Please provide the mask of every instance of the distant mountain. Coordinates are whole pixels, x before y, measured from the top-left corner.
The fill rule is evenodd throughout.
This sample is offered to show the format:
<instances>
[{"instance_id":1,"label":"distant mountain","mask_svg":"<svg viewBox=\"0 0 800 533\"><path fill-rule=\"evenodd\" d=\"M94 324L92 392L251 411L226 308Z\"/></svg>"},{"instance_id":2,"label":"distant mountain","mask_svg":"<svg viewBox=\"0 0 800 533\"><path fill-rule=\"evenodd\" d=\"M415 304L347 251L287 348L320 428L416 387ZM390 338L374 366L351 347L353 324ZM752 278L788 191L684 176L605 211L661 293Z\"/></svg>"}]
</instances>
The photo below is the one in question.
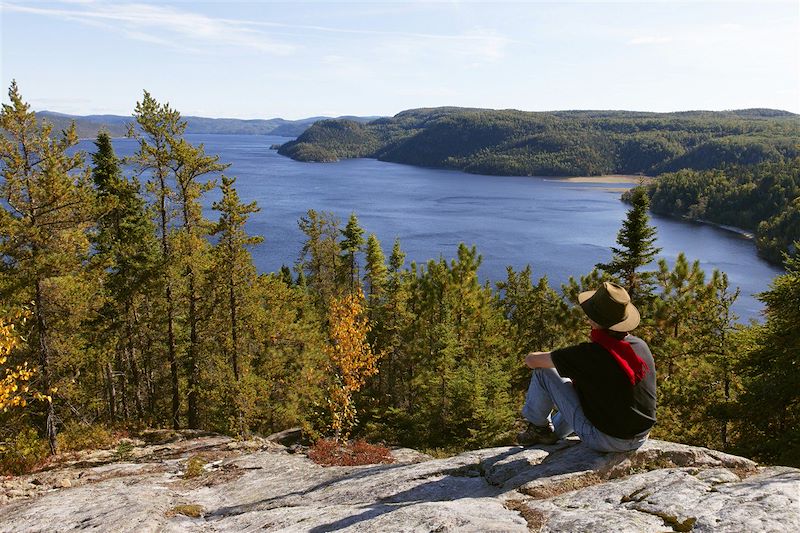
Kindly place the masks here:
<instances>
[{"instance_id":1,"label":"distant mountain","mask_svg":"<svg viewBox=\"0 0 800 533\"><path fill-rule=\"evenodd\" d=\"M186 116L182 118L187 122L187 134L239 134L272 135L291 137L296 137L303 133L307 128L317 121L326 119L330 117L313 117L296 120L287 120L279 118L267 119L238 119ZM113 137L124 136L127 132L127 126L134 121L131 116L103 115L93 115L79 116L47 111L38 111L37 117L46 119L53 124L56 130L66 129L72 121L75 121L79 137L84 138L90 138L95 137L101 128L106 128ZM348 116L339 118L361 123L366 123L374 120L379 117L360 117Z\"/></svg>"},{"instance_id":2,"label":"distant mountain","mask_svg":"<svg viewBox=\"0 0 800 533\"><path fill-rule=\"evenodd\" d=\"M392 117L384 117L366 123L343 119L317 121L295 140L280 146L279 153L301 161L331 161L347 158L363 157L421 166L456 169L474 173L508 175L570 176L620 173L652 175L687 168L702 170L734 164L754 164L796 157L800 154L800 122L797 115L785 111L766 109L748 109L717 112L693 111L671 113L589 110L534 112L448 107L406 110Z\"/></svg>"}]
</instances>

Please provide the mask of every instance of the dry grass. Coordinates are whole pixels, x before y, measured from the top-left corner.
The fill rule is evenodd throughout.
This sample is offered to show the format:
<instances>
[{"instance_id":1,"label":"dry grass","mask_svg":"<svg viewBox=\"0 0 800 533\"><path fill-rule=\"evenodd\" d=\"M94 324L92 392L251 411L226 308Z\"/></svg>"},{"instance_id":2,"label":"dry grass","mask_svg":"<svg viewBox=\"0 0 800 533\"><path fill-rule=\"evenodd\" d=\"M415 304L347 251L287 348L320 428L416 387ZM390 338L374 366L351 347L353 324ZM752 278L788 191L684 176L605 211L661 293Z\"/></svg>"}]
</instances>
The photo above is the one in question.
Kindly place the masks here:
<instances>
[{"instance_id":1,"label":"dry grass","mask_svg":"<svg viewBox=\"0 0 800 533\"><path fill-rule=\"evenodd\" d=\"M312 446L308 453L308 457L316 463L325 466L353 466L373 464L388 464L394 461L388 448L384 446L370 444L362 440L346 443L340 443L331 439L321 439Z\"/></svg>"},{"instance_id":2,"label":"dry grass","mask_svg":"<svg viewBox=\"0 0 800 533\"><path fill-rule=\"evenodd\" d=\"M547 520L546 515L541 511L533 509L526 505L523 500L511 500L505 501L504 506L508 509L519 513L526 522L529 530L537 532L542 530Z\"/></svg>"}]
</instances>

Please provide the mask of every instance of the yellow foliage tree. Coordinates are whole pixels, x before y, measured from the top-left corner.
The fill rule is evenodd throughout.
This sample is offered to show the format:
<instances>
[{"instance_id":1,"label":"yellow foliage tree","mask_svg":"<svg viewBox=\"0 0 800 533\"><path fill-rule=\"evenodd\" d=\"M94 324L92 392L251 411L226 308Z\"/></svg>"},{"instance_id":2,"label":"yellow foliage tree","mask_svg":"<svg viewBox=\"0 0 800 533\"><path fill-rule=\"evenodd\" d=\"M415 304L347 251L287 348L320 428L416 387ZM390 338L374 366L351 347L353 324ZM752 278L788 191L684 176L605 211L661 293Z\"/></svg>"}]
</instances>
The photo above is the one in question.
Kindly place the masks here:
<instances>
[{"instance_id":1,"label":"yellow foliage tree","mask_svg":"<svg viewBox=\"0 0 800 533\"><path fill-rule=\"evenodd\" d=\"M352 395L365 385L366 378L377 373L379 354L375 354L367 341L367 334L370 329L364 306L364 296L359 288L354 293L331 299L328 308L328 315L330 343L325 349L331 368L332 382L328 389L328 402L331 413L331 428L337 441L346 439L356 420L356 414Z\"/></svg>"},{"instance_id":2,"label":"yellow foliage tree","mask_svg":"<svg viewBox=\"0 0 800 533\"><path fill-rule=\"evenodd\" d=\"M22 340L15 328L15 321L24 322L29 313L25 311L18 311L4 316L0 316L0 411L4 412L14 407L25 407L27 403L26 396L29 390L28 383L35 373L34 369L28 367L27 362L13 367L7 367L6 363L11 352L21 344ZM40 394L32 394L36 398L47 398Z\"/></svg>"}]
</instances>

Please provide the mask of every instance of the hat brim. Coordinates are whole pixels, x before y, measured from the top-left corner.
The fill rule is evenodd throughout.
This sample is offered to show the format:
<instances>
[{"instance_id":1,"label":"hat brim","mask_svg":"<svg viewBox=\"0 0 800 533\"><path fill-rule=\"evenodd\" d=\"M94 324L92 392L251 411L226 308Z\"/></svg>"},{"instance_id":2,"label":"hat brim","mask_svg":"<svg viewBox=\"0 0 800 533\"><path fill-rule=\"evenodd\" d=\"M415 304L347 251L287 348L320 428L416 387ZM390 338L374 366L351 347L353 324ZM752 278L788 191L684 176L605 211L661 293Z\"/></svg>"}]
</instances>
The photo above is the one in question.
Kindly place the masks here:
<instances>
[{"instance_id":1,"label":"hat brim","mask_svg":"<svg viewBox=\"0 0 800 533\"><path fill-rule=\"evenodd\" d=\"M626 318L623 321L605 328L611 331L620 332L629 332L636 328L640 323L641 318L638 309L631 303L626 304L625 314ZM583 304L591 298L597 291L595 290L580 292L578 296L578 301L585 314L586 312Z\"/></svg>"}]
</instances>

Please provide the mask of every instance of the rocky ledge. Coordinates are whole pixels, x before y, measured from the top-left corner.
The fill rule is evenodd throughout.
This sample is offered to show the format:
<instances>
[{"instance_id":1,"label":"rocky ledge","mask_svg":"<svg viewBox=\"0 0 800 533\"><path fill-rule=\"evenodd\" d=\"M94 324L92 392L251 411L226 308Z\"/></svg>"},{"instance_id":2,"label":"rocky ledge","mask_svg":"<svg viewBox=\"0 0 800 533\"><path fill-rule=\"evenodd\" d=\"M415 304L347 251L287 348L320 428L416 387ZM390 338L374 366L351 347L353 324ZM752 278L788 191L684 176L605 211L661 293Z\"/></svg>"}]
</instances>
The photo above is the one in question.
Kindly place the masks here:
<instances>
[{"instance_id":1,"label":"rocky ledge","mask_svg":"<svg viewBox=\"0 0 800 533\"><path fill-rule=\"evenodd\" d=\"M464 453L447 459L434 459L407 449L393 451L396 463L355 467L320 467L295 450L264 439L239 441L216 435L169 436L149 442L137 441L118 450L79 455L70 462L36 474L0 480L0 532L39 531L256 531L460 531L611 531L650 532L679 531L800 531L800 470L786 467L760 467L750 460L712 450L653 440L634 453L599 454L570 439L551 446L493 448Z\"/></svg>"}]
</instances>

